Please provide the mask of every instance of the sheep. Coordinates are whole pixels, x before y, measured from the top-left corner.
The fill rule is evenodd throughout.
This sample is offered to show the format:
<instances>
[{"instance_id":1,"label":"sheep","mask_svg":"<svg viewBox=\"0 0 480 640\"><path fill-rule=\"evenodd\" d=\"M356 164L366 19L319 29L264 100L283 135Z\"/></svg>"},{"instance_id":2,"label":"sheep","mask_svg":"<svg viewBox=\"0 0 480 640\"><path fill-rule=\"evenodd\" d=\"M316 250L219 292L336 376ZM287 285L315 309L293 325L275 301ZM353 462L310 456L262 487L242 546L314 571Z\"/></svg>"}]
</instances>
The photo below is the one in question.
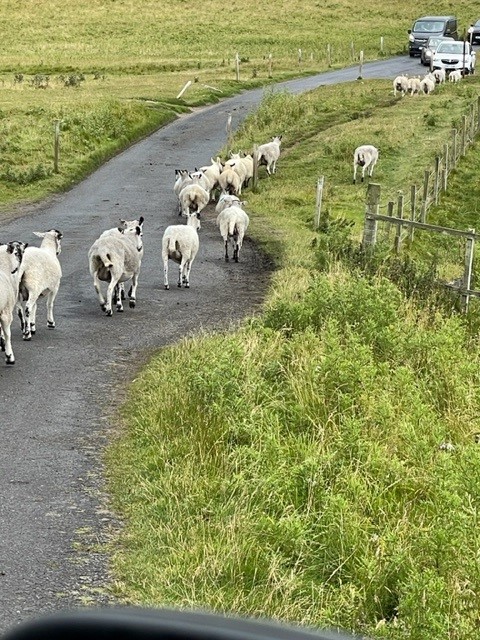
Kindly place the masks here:
<instances>
[{"instance_id":1,"label":"sheep","mask_svg":"<svg viewBox=\"0 0 480 640\"><path fill-rule=\"evenodd\" d=\"M181 287L183 283L186 289L190 287L189 277L191 268L199 247L199 239L197 230L200 228L200 222L196 213L191 213L187 215L187 225L171 225L166 228L163 235L162 244L162 255L164 267L164 283L165 289L169 290L168 275L168 265L169 259L173 260L179 264L179 273L177 286Z\"/></svg>"},{"instance_id":2,"label":"sheep","mask_svg":"<svg viewBox=\"0 0 480 640\"><path fill-rule=\"evenodd\" d=\"M40 247L29 246L25 249L19 273L19 292L17 308L24 340L29 341L36 332L36 321L37 301L40 296L47 294L46 304L47 308L47 328L52 329L56 328L53 311L54 303L59 289L62 272L58 256L61 252L61 241L63 234L55 228L45 232L32 232L38 237L43 238Z\"/></svg>"},{"instance_id":3,"label":"sheep","mask_svg":"<svg viewBox=\"0 0 480 640\"><path fill-rule=\"evenodd\" d=\"M236 263L239 259L239 253L243 243L244 236L249 224L249 217L245 211L239 206L232 205L222 210L217 217L216 223L219 228L224 241L225 253L225 261L229 262L228 249L228 245L230 241L233 246L233 258Z\"/></svg>"},{"instance_id":4,"label":"sheep","mask_svg":"<svg viewBox=\"0 0 480 640\"><path fill-rule=\"evenodd\" d=\"M118 234L111 232L100 236L91 246L88 253L89 269L94 281L94 287L97 293L102 309L109 317L113 315L112 303L114 292L117 312L123 312L121 284L131 279L131 286L129 292L129 307L134 308L136 304L136 293L143 252L142 228L143 222L142 218L142 225L120 229ZM106 297L103 296L100 285L101 281L108 282Z\"/></svg>"},{"instance_id":5,"label":"sheep","mask_svg":"<svg viewBox=\"0 0 480 640\"><path fill-rule=\"evenodd\" d=\"M242 204L240 200L237 196L224 193L220 195L220 196L215 208L217 215L226 208L233 205L238 206Z\"/></svg>"},{"instance_id":6,"label":"sheep","mask_svg":"<svg viewBox=\"0 0 480 640\"><path fill-rule=\"evenodd\" d=\"M222 193L226 193L232 195L240 195L241 193L242 182L239 174L235 171L233 167L226 165L220 175L218 180Z\"/></svg>"},{"instance_id":7,"label":"sheep","mask_svg":"<svg viewBox=\"0 0 480 640\"><path fill-rule=\"evenodd\" d=\"M445 69L435 69L432 74L435 78L435 82L438 84L444 83L446 80L446 74Z\"/></svg>"},{"instance_id":8,"label":"sheep","mask_svg":"<svg viewBox=\"0 0 480 640\"><path fill-rule=\"evenodd\" d=\"M423 93L428 95L434 91L436 82L434 78L432 80L432 78L431 74L429 74L423 78L420 83L420 91Z\"/></svg>"},{"instance_id":9,"label":"sheep","mask_svg":"<svg viewBox=\"0 0 480 640\"><path fill-rule=\"evenodd\" d=\"M449 75L449 82L453 82L455 83L461 81L462 77L462 73L461 70L457 69L458 70L451 71Z\"/></svg>"},{"instance_id":10,"label":"sheep","mask_svg":"<svg viewBox=\"0 0 480 640\"><path fill-rule=\"evenodd\" d=\"M402 96L406 94L408 90L408 77L405 75L400 75L395 78L393 82L393 86L394 96L397 96L397 91L401 92Z\"/></svg>"},{"instance_id":11,"label":"sheep","mask_svg":"<svg viewBox=\"0 0 480 640\"><path fill-rule=\"evenodd\" d=\"M102 233L100 237L104 237L108 235L112 235L116 236L121 237L125 230L129 228L134 229L138 226L143 230L144 217L141 215L139 219L130 220L120 219L120 226L111 228L106 230ZM117 301L117 297L120 296L122 301L126 298L125 293L124 284L122 281L115 290L114 297L115 295L115 304Z\"/></svg>"},{"instance_id":12,"label":"sheep","mask_svg":"<svg viewBox=\"0 0 480 640\"><path fill-rule=\"evenodd\" d=\"M24 251L27 245L15 242L10 242L0 247L0 349L5 352L6 364L11 365L15 364L15 359L11 343L11 326L13 319L13 312L17 303L18 293L18 273L22 262Z\"/></svg>"},{"instance_id":13,"label":"sheep","mask_svg":"<svg viewBox=\"0 0 480 640\"><path fill-rule=\"evenodd\" d=\"M212 164L200 167L199 171L203 172L209 181L211 186L209 190L211 198L212 199L214 191L218 185L218 179L223 169L223 166L219 157L217 157L215 161L212 157L211 159L211 163Z\"/></svg>"},{"instance_id":14,"label":"sheep","mask_svg":"<svg viewBox=\"0 0 480 640\"><path fill-rule=\"evenodd\" d=\"M266 169L269 176L276 172L276 163L280 155L280 148L282 137L282 135L273 137L271 142L260 145L257 150L258 165L266 165Z\"/></svg>"},{"instance_id":15,"label":"sheep","mask_svg":"<svg viewBox=\"0 0 480 640\"><path fill-rule=\"evenodd\" d=\"M379 151L374 145L361 145L354 150L354 161L353 165L354 169L353 178L353 184L356 184L356 175L358 166L362 166L362 183L364 180L365 172L368 168L368 176L372 177L374 167L378 161Z\"/></svg>"},{"instance_id":16,"label":"sheep","mask_svg":"<svg viewBox=\"0 0 480 640\"><path fill-rule=\"evenodd\" d=\"M184 187L180 193L179 197L181 209L181 214L188 216L192 212L197 214L199 216L201 212L208 204L210 200L210 193L207 191L199 184L192 183Z\"/></svg>"},{"instance_id":17,"label":"sheep","mask_svg":"<svg viewBox=\"0 0 480 640\"><path fill-rule=\"evenodd\" d=\"M248 186L249 181L253 176L253 157L250 155L246 155L242 157L240 153L230 153L230 159L225 162L226 166L231 166L234 170L239 175L242 184L242 188Z\"/></svg>"},{"instance_id":18,"label":"sheep","mask_svg":"<svg viewBox=\"0 0 480 640\"><path fill-rule=\"evenodd\" d=\"M190 174L188 170L184 169L175 169L175 181L173 189L178 199L178 212L180 216L182 212L179 196L184 187L188 185L193 183L193 179Z\"/></svg>"},{"instance_id":19,"label":"sheep","mask_svg":"<svg viewBox=\"0 0 480 640\"><path fill-rule=\"evenodd\" d=\"M409 78L408 81L408 91L410 91L411 95L419 94L421 90L420 82L420 78L419 77L415 77L413 78Z\"/></svg>"}]
</instances>

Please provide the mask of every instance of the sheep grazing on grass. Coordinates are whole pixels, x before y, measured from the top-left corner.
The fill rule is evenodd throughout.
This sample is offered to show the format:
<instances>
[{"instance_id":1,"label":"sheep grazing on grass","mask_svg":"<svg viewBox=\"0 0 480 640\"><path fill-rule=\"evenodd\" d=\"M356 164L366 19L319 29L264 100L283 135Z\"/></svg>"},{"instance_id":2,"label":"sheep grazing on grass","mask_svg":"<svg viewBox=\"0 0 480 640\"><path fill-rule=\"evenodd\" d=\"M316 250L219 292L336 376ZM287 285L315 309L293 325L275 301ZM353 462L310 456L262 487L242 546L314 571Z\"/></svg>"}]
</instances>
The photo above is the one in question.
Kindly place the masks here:
<instances>
[{"instance_id":1,"label":"sheep grazing on grass","mask_svg":"<svg viewBox=\"0 0 480 640\"><path fill-rule=\"evenodd\" d=\"M224 241L225 253L225 261L229 262L228 247L230 242L233 247L233 258L236 263L239 259L239 253L243 243L244 236L249 224L249 217L246 212L239 205L234 205L228 206L221 211L217 217L216 223L219 228Z\"/></svg>"},{"instance_id":2,"label":"sheep grazing on grass","mask_svg":"<svg viewBox=\"0 0 480 640\"><path fill-rule=\"evenodd\" d=\"M435 69L432 73L435 79L436 84L440 84L445 82L446 80L446 73L445 69Z\"/></svg>"},{"instance_id":3,"label":"sheep grazing on grass","mask_svg":"<svg viewBox=\"0 0 480 640\"><path fill-rule=\"evenodd\" d=\"M408 77L405 75L400 75L395 78L393 82L393 86L394 96L396 96L398 91L403 97L407 93L408 89Z\"/></svg>"},{"instance_id":4,"label":"sheep grazing on grass","mask_svg":"<svg viewBox=\"0 0 480 640\"><path fill-rule=\"evenodd\" d=\"M379 153L378 149L372 145L361 145L355 149L354 153L353 174L353 184L356 184L356 175L358 166L362 167L362 174L361 181L364 182L365 171L368 170L368 176L372 178L374 167L378 161Z\"/></svg>"},{"instance_id":5,"label":"sheep grazing on grass","mask_svg":"<svg viewBox=\"0 0 480 640\"><path fill-rule=\"evenodd\" d=\"M462 73L461 70L457 69L458 70L451 71L449 75L449 82L453 82L455 83L461 81L462 77Z\"/></svg>"},{"instance_id":6,"label":"sheep grazing on grass","mask_svg":"<svg viewBox=\"0 0 480 640\"><path fill-rule=\"evenodd\" d=\"M134 308L136 304L136 293L143 254L143 218L140 218L141 224L134 227L119 228L117 235L110 229L106 235L102 234L93 244L88 253L89 269L94 281L94 287L98 295L101 307L108 317L113 315L112 307L114 296L117 312L123 312L122 293L122 283L131 280L131 286L128 294L130 307ZM108 282L106 297L103 296L101 289L101 282Z\"/></svg>"},{"instance_id":7,"label":"sheep grazing on grass","mask_svg":"<svg viewBox=\"0 0 480 640\"><path fill-rule=\"evenodd\" d=\"M260 145L257 150L258 165L266 165L266 169L269 176L276 172L276 164L279 158L282 135L273 137L271 142Z\"/></svg>"},{"instance_id":8,"label":"sheep grazing on grass","mask_svg":"<svg viewBox=\"0 0 480 640\"><path fill-rule=\"evenodd\" d=\"M59 289L62 272L58 256L61 252L61 241L63 234L54 228L46 232L34 232L34 234L43 239L39 247L29 246L25 249L21 266L19 272L19 300L18 311L24 340L31 340L32 335L36 333L36 321L37 301L39 297L46 294L47 318L47 327L51 329L55 328L55 323L53 311L54 303Z\"/></svg>"},{"instance_id":9,"label":"sheep grazing on grass","mask_svg":"<svg viewBox=\"0 0 480 640\"><path fill-rule=\"evenodd\" d=\"M15 359L11 343L11 326L13 319L13 313L18 297L19 269L21 265L26 245L22 243L15 243L11 242L4 245L0 246L0 344L1 350L5 352L6 364L11 365L15 364Z\"/></svg>"},{"instance_id":10,"label":"sheep grazing on grass","mask_svg":"<svg viewBox=\"0 0 480 640\"><path fill-rule=\"evenodd\" d=\"M184 286L189 289L190 285L189 281L191 268L199 247L198 229L200 228L200 221L195 213L190 213L187 217L187 225L170 225L165 230L162 241L162 255L164 267L164 283L165 289L169 290L168 275L168 267L169 259L179 263L178 287Z\"/></svg>"},{"instance_id":11,"label":"sheep grazing on grass","mask_svg":"<svg viewBox=\"0 0 480 640\"><path fill-rule=\"evenodd\" d=\"M421 80L420 85L420 92L428 95L434 91L436 83L434 76L432 74L428 74Z\"/></svg>"}]
</instances>

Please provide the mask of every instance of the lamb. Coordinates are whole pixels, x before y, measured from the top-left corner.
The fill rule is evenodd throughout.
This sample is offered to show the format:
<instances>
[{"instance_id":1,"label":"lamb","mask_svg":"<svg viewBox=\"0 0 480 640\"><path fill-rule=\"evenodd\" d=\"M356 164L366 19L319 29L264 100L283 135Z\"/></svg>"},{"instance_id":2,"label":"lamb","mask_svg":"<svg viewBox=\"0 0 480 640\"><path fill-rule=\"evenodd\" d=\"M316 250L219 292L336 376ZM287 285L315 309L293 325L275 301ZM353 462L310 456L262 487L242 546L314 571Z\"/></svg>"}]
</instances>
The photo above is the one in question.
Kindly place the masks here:
<instances>
[{"instance_id":1,"label":"lamb","mask_svg":"<svg viewBox=\"0 0 480 640\"><path fill-rule=\"evenodd\" d=\"M427 74L421 81L420 84L420 91L423 93L428 95L434 91L436 82L434 78L431 74Z\"/></svg>"},{"instance_id":2,"label":"lamb","mask_svg":"<svg viewBox=\"0 0 480 640\"><path fill-rule=\"evenodd\" d=\"M222 210L217 217L216 223L219 228L224 241L225 253L225 261L229 262L228 249L228 245L231 241L233 248L233 258L236 263L239 259L239 253L243 243L244 236L249 224L249 216L240 206L232 205Z\"/></svg>"},{"instance_id":3,"label":"lamb","mask_svg":"<svg viewBox=\"0 0 480 640\"><path fill-rule=\"evenodd\" d=\"M13 319L13 311L17 302L18 294L18 273L26 246L22 243L16 243L10 242L0 247L0 344L1 350L5 352L6 364L11 365L15 364L15 359L11 343L11 326Z\"/></svg>"},{"instance_id":4,"label":"lamb","mask_svg":"<svg viewBox=\"0 0 480 640\"><path fill-rule=\"evenodd\" d=\"M102 234L91 246L88 253L89 269L94 281L94 287L98 295L101 307L108 317L113 315L112 304L114 292L117 312L123 312L121 284L131 279L131 286L129 292L129 307L134 308L136 304L136 293L143 254L143 238L142 225L137 226L120 229L117 235L110 230L106 235ZM106 297L103 296L100 285L101 281L108 282Z\"/></svg>"},{"instance_id":5,"label":"lamb","mask_svg":"<svg viewBox=\"0 0 480 640\"><path fill-rule=\"evenodd\" d=\"M179 197L181 209L181 214L188 216L192 212L199 216L201 212L208 204L210 200L210 193L198 184L192 183L184 187L180 193Z\"/></svg>"},{"instance_id":6,"label":"lamb","mask_svg":"<svg viewBox=\"0 0 480 640\"><path fill-rule=\"evenodd\" d=\"M395 78L393 82L393 86L394 96L397 96L397 91L401 92L402 96L406 94L408 90L408 77L405 75L400 75Z\"/></svg>"},{"instance_id":7,"label":"lamb","mask_svg":"<svg viewBox=\"0 0 480 640\"><path fill-rule=\"evenodd\" d=\"M410 92L412 96L416 94L419 94L421 90L420 82L420 78L419 77L415 77L413 78L409 78L408 81L408 89Z\"/></svg>"},{"instance_id":8,"label":"lamb","mask_svg":"<svg viewBox=\"0 0 480 640\"><path fill-rule=\"evenodd\" d=\"M165 289L169 290L168 275L168 265L169 259L173 260L179 264L179 273L177 286L181 288L182 284L187 288L191 286L189 280L191 268L199 247L199 239L197 230L200 228L200 222L196 213L189 213L187 216L187 225L170 225L165 230L162 241L162 255L164 267L164 283Z\"/></svg>"},{"instance_id":9,"label":"lamb","mask_svg":"<svg viewBox=\"0 0 480 640\"><path fill-rule=\"evenodd\" d=\"M368 176L372 178L374 167L378 161L379 153L378 149L372 145L361 145L354 150L354 161L353 165L354 169L353 178L353 184L356 184L356 175L358 166L362 167L362 183L364 180L365 172L368 168Z\"/></svg>"},{"instance_id":10,"label":"lamb","mask_svg":"<svg viewBox=\"0 0 480 640\"><path fill-rule=\"evenodd\" d=\"M435 79L435 82L438 84L444 83L446 80L446 74L445 69L435 69L432 73Z\"/></svg>"},{"instance_id":11,"label":"lamb","mask_svg":"<svg viewBox=\"0 0 480 640\"><path fill-rule=\"evenodd\" d=\"M44 232L32 232L37 236L43 239L39 247L29 246L25 249L21 266L19 272L19 294L17 307L24 339L28 342L36 331L36 321L37 301L40 296L47 294L46 304L47 308L47 328L54 329L56 325L53 312L54 302L59 289L62 272L58 256L61 252L61 240L63 236L61 232L55 229Z\"/></svg>"},{"instance_id":12,"label":"lamb","mask_svg":"<svg viewBox=\"0 0 480 640\"><path fill-rule=\"evenodd\" d=\"M449 75L449 82L453 82L455 83L461 81L462 77L462 73L461 70L457 69L458 70L451 71Z\"/></svg>"},{"instance_id":13,"label":"lamb","mask_svg":"<svg viewBox=\"0 0 480 640\"><path fill-rule=\"evenodd\" d=\"M266 165L266 169L269 176L276 172L276 163L280 155L280 150L282 135L273 137L271 142L260 145L257 150L258 165Z\"/></svg>"}]
</instances>

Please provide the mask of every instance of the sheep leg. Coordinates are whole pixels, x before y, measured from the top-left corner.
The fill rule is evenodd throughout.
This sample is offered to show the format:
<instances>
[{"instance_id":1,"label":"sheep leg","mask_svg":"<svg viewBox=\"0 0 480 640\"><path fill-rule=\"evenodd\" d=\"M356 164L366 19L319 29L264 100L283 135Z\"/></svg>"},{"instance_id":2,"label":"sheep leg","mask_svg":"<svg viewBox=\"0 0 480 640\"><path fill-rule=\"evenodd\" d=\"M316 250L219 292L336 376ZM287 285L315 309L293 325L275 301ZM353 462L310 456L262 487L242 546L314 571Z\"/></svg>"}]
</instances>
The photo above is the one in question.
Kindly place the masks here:
<instances>
[{"instance_id":1,"label":"sheep leg","mask_svg":"<svg viewBox=\"0 0 480 640\"><path fill-rule=\"evenodd\" d=\"M183 277L183 273L185 262L185 260L183 256L181 262L179 266L179 272L177 286L180 288L182 285Z\"/></svg>"},{"instance_id":2,"label":"sheep leg","mask_svg":"<svg viewBox=\"0 0 480 640\"><path fill-rule=\"evenodd\" d=\"M36 300L30 296L25 305L24 318L23 339L27 341L31 340L32 335L35 331L35 322Z\"/></svg>"},{"instance_id":3,"label":"sheep leg","mask_svg":"<svg viewBox=\"0 0 480 640\"><path fill-rule=\"evenodd\" d=\"M25 321L24 312L21 302L18 300L16 304L17 312L18 317L19 317L21 329L22 333L23 333L25 325Z\"/></svg>"},{"instance_id":4,"label":"sheep leg","mask_svg":"<svg viewBox=\"0 0 480 640\"><path fill-rule=\"evenodd\" d=\"M4 352L5 350L5 340L4 333L0 323L0 350Z\"/></svg>"},{"instance_id":5,"label":"sheep leg","mask_svg":"<svg viewBox=\"0 0 480 640\"><path fill-rule=\"evenodd\" d=\"M228 237L225 241L225 261L228 262L229 262L228 249Z\"/></svg>"},{"instance_id":6,"label":"sheep leg","mask_svg":"<svg viewBox=\"0 0 480 640\"><path fill-rule=\"evenodd\" d=\"M117 284L114 289L114 296L116 308L117 312L123 312L124 310L122 300L121 289L122 285L121 284Z\"/></svg>"},{"instance_id":7,"label":"sheep leg","mask_svg":"<svg viewBox=\"0 0 480 640\"><path fill-rule=\"evenodd\" d=\"M0 317L0 325L3 337L6 360L6 365L13 365L15 361L11 343L11 326L13 315L11 311L8 312L4 310Z\"/></svg>"},{"instance_id":8,"label":"sheep leg","mask_svg":"<svg viewBox=\"0 0 480 640\"><path fill-rule=\"evenodd\" d=\"M165 256L163 260L164 264L164 286L167 291L169 289L168 276L168 256L166 259Z\"/></svg>"},{"instance_id":9,"label":"sheep leg","mask_svg":"<svg viewBox=\"0 0 480 640\"><path fill-rule=\"evenodd\" d=\"M47 299L47 327L51 329L55 328L55 322L53 312L54 303L58 290L59 289L54 290L49 292Z\"/></svg>"},{"instance_id":10,"label":"sheep leg","mask_svg":"<svg viewBox=\"0 0 480 640\"><path fill-rule=\"evenodd\" d=\"M136 293L138 282L138 273L134 273L132 277L132 283L128 293L129 299L129 304L130 308L135 308L136 302Z\"/></svg>"},{"instance_id":11,"label":"sheep leg","mask_svg":"<svg viewBox=\"0 0 480 640\"><path fill-rule=\"evenodd\" d=\"M105 300L102 293L100 283L97 272L95 272L94 277L94 287L98 296L102 310L106 312L106 307Z\"/></svg>"},{"instance_id":12,"label":"sheep leg","mask_svg":"<svg viewBox=\"0 0 480 640\"><path fill-rule=\"evenodd\" d=\"M36 321L37 303L38 297L32 304L30 310L30 330L33 336L36 332Z\"/></svg>"},{"instance_id":13,"label":"sheep leg","mask_svg":"<svg viewBox=\"0 0 480 640\"><path fill-rule=\"evenodd\" d=\"M192 261L189 259L185 261L183 281L185 288L189 288L190 287L189 280L190 273Z\"/></svg>"},{"instance_id":14,"label":"sheep leg","mask_svg":"<svg viewBox=\"0 0 480 640\"><path fill-rule=\"evenodd\" d=\"M357 169L357 165L358 164L354 163L353 181L353 184L356 184L356 177Z\"/></svg>"}]
</instances>

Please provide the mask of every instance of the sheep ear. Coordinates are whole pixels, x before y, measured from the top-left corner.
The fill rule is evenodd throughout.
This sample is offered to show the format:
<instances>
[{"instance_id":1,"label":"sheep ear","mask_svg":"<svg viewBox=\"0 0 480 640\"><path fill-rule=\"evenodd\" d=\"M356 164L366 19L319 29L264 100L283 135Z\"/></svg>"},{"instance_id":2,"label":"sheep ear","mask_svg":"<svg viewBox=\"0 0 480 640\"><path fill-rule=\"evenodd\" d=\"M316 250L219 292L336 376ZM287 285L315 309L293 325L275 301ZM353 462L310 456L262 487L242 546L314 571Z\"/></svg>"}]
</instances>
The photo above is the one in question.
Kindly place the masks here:
<instances>
[{"instance_id":1,"label":"sheep ear","mask_svg":"<svg viewBox=\"0 0 480 640\"><path fill-rule=\"evenodd\" d=\"M8 253L12 254L14 250L14 245L10 243L7 244L7 250L6 248L7 253Z\"/></svg>"},{"instance_id":2,"label":"sheep ear","mask_svg":"<svg viewBox=\"0 0 480 640\"><path fill-rule=\"evenodd\" d=\"M140 226L142 226L144 222L144 217L142 216L140 216L139 221L138 221Z\"/></svg>"},{"instance_id":3,"label":"sheep ear","mask_svg":"<svg viewBox=\"0 0 480 640\"><path fill-rule=\"evenodd\" d=\"M37 236L37 237L44 238L46 234L45 232L38 232L34 231L33 234Z\"/></svg>"},{"instance_id":4,"label":"sheep ear","mask_svg":"<svg viewBox=\"0 0 480 640\"><path fill-rule=\"evenodd\" d=\"M125 229L122 227L117 227L117 229L120 233L124 234Z\"/></svg>"},{"instance_id":5,"label":"sheep ear","mask_svg":"<svg viewBox=\"0 0 480 640\"><path fill-rule=\"evenodd\" d=\"M140 236L142 234L142 230L140 226L137 226L136 229L136 235Z\"/></svg>"}]
</instances>

